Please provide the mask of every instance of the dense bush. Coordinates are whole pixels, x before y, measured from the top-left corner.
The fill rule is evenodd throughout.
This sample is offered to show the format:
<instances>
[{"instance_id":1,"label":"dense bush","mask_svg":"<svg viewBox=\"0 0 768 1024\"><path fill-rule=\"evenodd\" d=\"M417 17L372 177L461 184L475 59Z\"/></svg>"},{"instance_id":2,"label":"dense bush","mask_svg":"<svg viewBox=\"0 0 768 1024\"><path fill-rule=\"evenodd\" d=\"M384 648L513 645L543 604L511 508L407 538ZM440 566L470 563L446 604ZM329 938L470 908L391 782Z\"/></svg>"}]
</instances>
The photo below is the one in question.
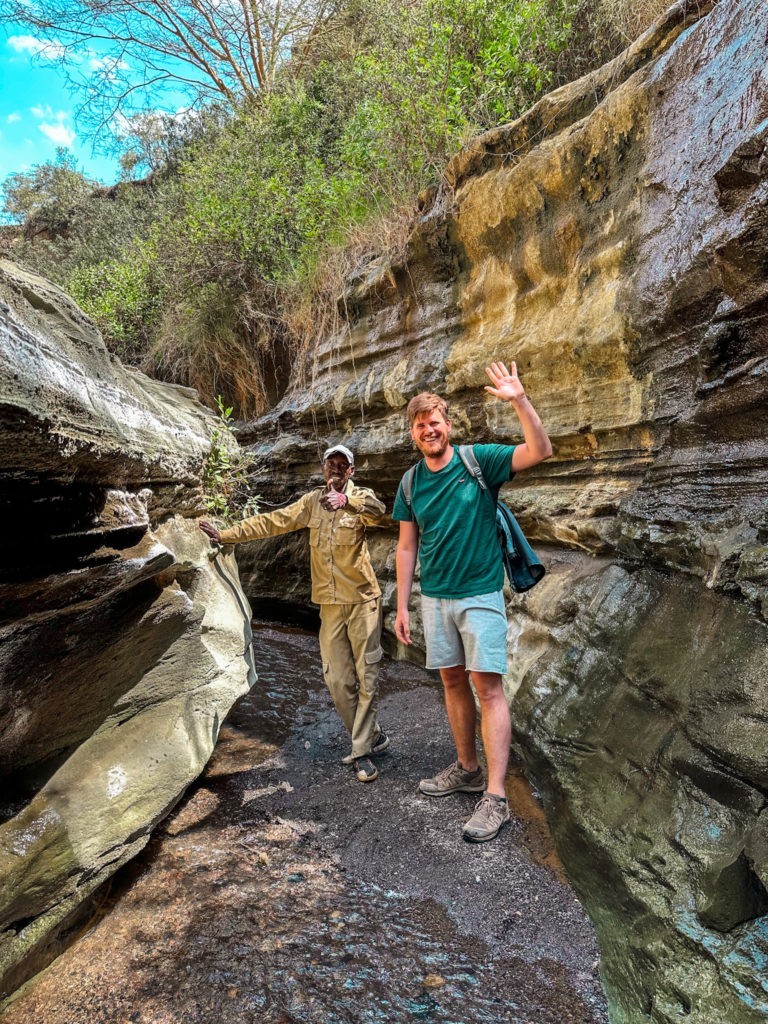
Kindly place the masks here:
<instances>
[{"instance_id":1,"label":"dense bush","mask_svg":"<svg viewBox=\"0 0 768 1024\"><path fill-rule=\"evenodd\" d=\"M77 203L87 198L93 190L95 183L87 179L78 169L73 159L64 148L58 148L55 161L36 166L32 170L10 174L4 184L4 211L11 219L25 224L25 236L29 238L37 234L48 234L58 232L66 225L70 212Z\"/></svg>"},{"instance_id":2,"label":"dense bush","mask_svg":"<svg viewBox=\"0 0 768 1024\"><path fill-rule=\"evenodd\" d=\"M161 314L163 290L156 271L155 253L150 241L138 241L121 252L119 258L96 262L82 262L71 271L67 283L69 291L95 321L112 348L125 362L136 364L142 361L158 325Z\"/></svg>"},{"instance_id":3,"label":"dense bush","mask_svg":"<svg viewBox=\"0 0 768 1024\"><path fill-rule=\"evenodd\" d=\"M76 172L84 185L75 194L62 197L49 193L40 197L39 205L33 214L21 219L24 227L13 248L13 256L60 284L68 286L73 274L84 268L93 267L101 263L120 260L134 239L144 239L148 236L161 204L156 189L145 182L121 183L110 188L98 187ZM14 175L5 183L5 212L11 214L13 205L18 202L18 195L12 186ZM42 165L27 174L39 181L49 165Z\"/></svg>"}]
</instances>

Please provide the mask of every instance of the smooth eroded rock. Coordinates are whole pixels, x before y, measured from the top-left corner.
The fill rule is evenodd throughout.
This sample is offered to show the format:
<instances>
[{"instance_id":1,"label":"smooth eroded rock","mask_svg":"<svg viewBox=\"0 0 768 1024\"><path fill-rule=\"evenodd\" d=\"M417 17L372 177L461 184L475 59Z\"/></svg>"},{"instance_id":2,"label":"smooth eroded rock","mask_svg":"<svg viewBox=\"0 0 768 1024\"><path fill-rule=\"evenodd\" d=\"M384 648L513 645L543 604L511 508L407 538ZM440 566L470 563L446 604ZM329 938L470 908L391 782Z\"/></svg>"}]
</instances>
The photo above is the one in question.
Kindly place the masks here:
<instances>
[{"instance_id":1,"label":"smooth eroded rock","mask_svg":"<svg viewBox=\"0 0 768 1024\"><path fill-rule=\"evenodd\" d=\"M215 556L194 518L201 504L201 472L215 418L186 390L163 386L123 367L106 349L94 327L64 294L47 282L3 261L0 271L0 499L7 554L0 572L0 923L0 993L8 993L54 956L60 939L101 884L145 844L152 829L202 770L215 744L220 725L232 704L254 681L249 610L232 557Z\"/></svg>"}]
</instances>

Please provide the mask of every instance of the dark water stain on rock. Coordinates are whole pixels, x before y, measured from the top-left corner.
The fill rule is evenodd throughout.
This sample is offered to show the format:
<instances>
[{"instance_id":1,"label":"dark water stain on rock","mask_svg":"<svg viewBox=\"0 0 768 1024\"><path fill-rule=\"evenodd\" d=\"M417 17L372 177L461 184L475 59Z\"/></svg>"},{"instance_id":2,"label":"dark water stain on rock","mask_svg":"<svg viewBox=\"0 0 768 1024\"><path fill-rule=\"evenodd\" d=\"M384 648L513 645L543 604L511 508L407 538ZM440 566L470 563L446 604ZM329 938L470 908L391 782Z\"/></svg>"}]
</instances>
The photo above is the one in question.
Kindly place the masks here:
<instances>
[{"instance_id":1,"label":"dark water stain on rock","mask_svg":"<svg viewBox=\"0 0 768 1024\"><path fill-rule=\"evenodd\" d=\"M158 830L146 852L119 878L90 929L6 1010L2 1024L125 1024L226 1024L230 1022L354 1024L425 1021L447 1024L595 1024L608 1020L597 976L597 953L591 929L569 886L545 864L552 853L534 802L516 769L511 773L514 819L494 843L474 847L460 840L460 826L473 805L468 794L434 802L417 794L417 779L450 761L451 749L440 689L433 676L411 665L386 662L383 672L381 718L392 737L392 749L378 758L380 780L363 787L340 761L348 746L322 683L314 636L262 625L255 630L260 682L231 714L203 779Z\"/></svg>"}]
</instances>

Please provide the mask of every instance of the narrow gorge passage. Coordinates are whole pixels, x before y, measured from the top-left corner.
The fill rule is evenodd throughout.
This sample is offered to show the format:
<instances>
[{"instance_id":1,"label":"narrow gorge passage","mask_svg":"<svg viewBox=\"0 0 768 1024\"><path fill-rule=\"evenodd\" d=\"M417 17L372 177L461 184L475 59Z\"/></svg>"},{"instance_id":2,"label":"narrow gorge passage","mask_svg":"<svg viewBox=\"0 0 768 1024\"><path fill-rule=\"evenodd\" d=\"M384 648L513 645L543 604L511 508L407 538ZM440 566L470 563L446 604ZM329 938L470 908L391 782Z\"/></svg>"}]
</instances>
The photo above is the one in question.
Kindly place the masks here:
<instances>
[{"instance_id":1,"label":"narrow gorge passage","mask_svg":"<svg viewBox=\"0 0 768 1024\"><path fill-rule=\"evenodd\" d=\"M117 878L100 914L64 954L5 1011L2 1024L178 1024L293 1024L351 1024L426 1021L450 1024L600 1024L608 1019L597 971L598 954L591 926L559 869L543 819L517 773L510 776L513 820L494 843L472 847L460 839L460 827L474 803L470 794L432 801L417 794L417 780L452 759L449 735L437 676L405 663L387 661L382 672L381 720L392 736L392 748L378 759L381 775L376 783L362 786L339 760L348 747L322 682L315 636L307 631L256 622L254 644L260 681L232 712L204 775L156 832L146 851Z\"/></svg>"}]
</instances>

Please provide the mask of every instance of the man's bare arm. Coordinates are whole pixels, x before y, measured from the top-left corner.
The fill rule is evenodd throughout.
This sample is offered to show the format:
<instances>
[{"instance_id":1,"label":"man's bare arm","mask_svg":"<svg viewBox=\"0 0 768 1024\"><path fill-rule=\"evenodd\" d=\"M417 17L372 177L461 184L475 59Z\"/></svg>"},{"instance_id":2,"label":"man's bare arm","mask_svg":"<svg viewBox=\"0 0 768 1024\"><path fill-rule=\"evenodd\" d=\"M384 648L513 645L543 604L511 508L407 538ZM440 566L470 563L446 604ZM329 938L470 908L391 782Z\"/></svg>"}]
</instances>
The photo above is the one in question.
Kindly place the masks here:
<instances>
[{"instance_id":1,"label":"man's bare arm","mask_svg":"<svg viewBox=\"0 0 768 1024\"><path fill-rule=\"evenodd\" d=\"M485 390L496 397L513 405L523 429L524 443L515 447L512 459L512 471L517 472L530 468L548 459L552 454L552 445L535 408L527 397L517 372L516 363L512 361L510 370L502 363L496 362L485 368L493 386L485 386Z\"/></svg>"},{"instance_id":2,"label":"man's bare arm","mask_svg":"<svg viewBox=\"0 0 768 1024\"><path fill-rule=\"evenodd\" d=\"M412 521L401 521L396 558L397 584L397 613L395 623L395 630L398 640L407 645L412 643L410 632L410 617L408 607L418 551L419 532L417 524Z\"/></svg>"}]
</instances>

